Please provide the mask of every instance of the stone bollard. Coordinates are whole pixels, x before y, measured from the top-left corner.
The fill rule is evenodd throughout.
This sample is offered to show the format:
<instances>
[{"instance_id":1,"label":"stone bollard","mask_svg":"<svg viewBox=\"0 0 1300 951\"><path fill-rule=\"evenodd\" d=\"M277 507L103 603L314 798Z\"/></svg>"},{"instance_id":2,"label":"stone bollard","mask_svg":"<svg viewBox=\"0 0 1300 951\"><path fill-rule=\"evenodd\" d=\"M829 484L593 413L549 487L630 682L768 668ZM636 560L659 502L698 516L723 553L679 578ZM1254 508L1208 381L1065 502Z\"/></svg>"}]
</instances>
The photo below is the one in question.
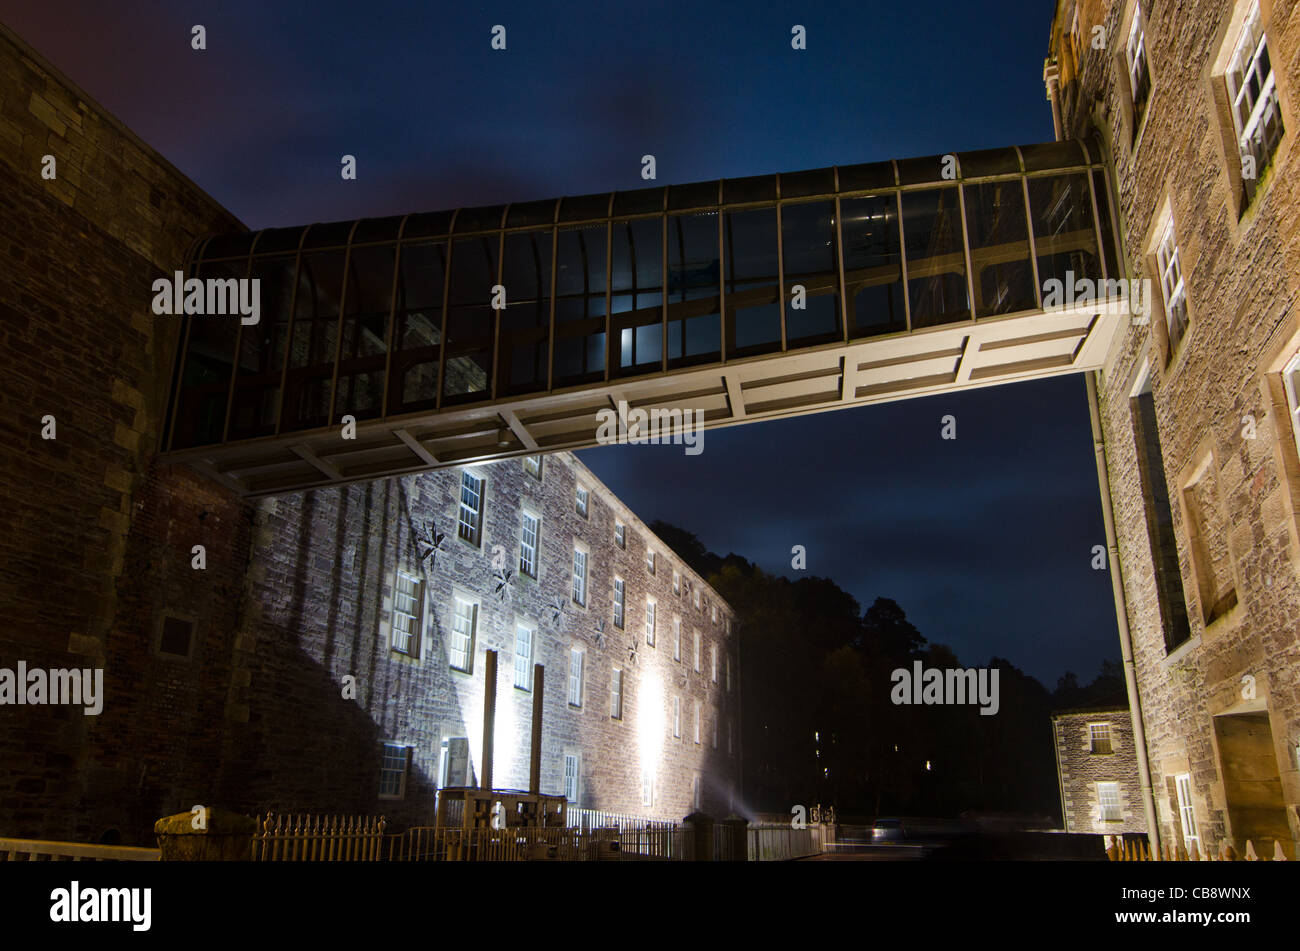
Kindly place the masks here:
<instances>
[{"instance_id":1,"label":"stone bollard","mask_svg":"<svg viewBox=\"0 0 1300 951\"><path fill-rule=\"evenodd\" d=\"M256 824L254 819L241 814L213 808L208 810L202 828L195 828L196 813L186 812L159 819L155 824L154 831L158 841L161 861L249 861Z\"/></svg>"},{"instance_id":2,"label":"stone bollard","mask_svg":"<svg viewBox=\"0 0 1300 951\"><path fill-rule=\"evenodd\" d=\"M748 862L748 820L733 813L721 821L723 842L721 858L730 861Z\"/></svg>"},{"instance_id":3,"label":"stone bollard","mask_svg":"<svg viewBox=\"0 0 1300 951\"><path fill-rule=\"evenodd\" d=\"M696 811L683 819L685 857L686 861L714 861L714 830L715 820L706 814Z\"/></svg>"}]
</instances>

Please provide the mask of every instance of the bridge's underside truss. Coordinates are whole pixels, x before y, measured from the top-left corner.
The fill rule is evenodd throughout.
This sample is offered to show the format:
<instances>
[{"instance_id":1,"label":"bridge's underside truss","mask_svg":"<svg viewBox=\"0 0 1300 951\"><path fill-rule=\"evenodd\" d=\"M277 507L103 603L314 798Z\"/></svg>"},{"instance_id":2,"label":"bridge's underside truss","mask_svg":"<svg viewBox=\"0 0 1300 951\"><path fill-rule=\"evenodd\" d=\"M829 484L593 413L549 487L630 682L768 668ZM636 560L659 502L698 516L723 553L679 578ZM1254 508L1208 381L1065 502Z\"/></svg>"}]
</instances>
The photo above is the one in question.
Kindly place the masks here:
<instances>
[{"instance_id":1,"label":"bridge's underside truss","mask_svg":"<svg viewBox=\"0 0 1300 951\"><path fill-rule=\"evenodd\" d=\"M932 158L481 209L309 226L208 239L188 269L193 278L259 278L262 320L246 327L235 317L187 317L168 426L169 460L192 464L245 495L269 494L512 456L597 445L602 409L695 410L713 427L1098 368L1125 314L1097 303L1055 308L1043 292L1050 281L1116 280L1113 203L1096 147L1071 142ZM356 439L343 439L340 420L356 418ZM493 285L504 288L505 309L493 308Z\"/></svg>"}]
</instances>

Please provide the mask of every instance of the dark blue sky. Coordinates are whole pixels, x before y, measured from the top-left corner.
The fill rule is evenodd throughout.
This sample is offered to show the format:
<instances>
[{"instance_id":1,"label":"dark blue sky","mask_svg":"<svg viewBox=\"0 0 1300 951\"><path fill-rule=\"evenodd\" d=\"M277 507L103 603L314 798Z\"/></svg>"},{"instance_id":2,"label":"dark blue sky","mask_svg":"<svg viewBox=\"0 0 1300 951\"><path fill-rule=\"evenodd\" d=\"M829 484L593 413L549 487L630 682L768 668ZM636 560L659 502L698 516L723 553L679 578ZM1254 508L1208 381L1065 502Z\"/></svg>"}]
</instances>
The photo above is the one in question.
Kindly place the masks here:
<instances>
[{"instance_id":1,"label":"dark blue sky","mask_svg":"<svg viewBox=\"0 0 1300 951\"><path fill-rule=\"evenodd\" d=\"M0 18L223 204L254 228L641 187L640 157L655 154L660 185L1050 140L1053 131L1041 77L1053 4L1002 1L979 3L494 3L274 2L168 3L0 0ZM768 570L789 573L791 545L807 546L809 572L830 576L867 606L879 593L899 601L926 637L949 644L968 665L1002 655L1050 685L1068 667L1087 679L1118 649L1108 578L1090 568L1091 546L1104 542L1083 381L1072 377L709 432L702 456L686 457L679 447L614 447L584 452L581 458L647 521L661 517L694 531L713 551L742 553ZM959 420L957 441L939 439L939 418L951 412ZM341 180L338 160L347 152L358 159L358 180ZM190 50L190 27L206 26L207 51ZM790 49L792 25L807 27L807 51ZM506 26L507 50L489 48L493 25Z\"/></svg>"}]
</instances>

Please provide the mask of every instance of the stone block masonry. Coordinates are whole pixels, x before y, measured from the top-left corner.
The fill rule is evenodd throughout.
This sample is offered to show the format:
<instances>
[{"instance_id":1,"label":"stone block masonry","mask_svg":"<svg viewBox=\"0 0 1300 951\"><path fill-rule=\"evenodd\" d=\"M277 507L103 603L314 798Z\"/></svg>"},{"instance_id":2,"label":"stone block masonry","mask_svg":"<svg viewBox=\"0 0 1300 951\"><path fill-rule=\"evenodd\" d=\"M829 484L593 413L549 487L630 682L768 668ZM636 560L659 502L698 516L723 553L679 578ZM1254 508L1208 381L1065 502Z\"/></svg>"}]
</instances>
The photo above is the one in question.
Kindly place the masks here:
<instances>
[{"instance_id":1,"label":"stone block masonry","mask_svg":"<svg viewBox=\"0 0 1300 951\"><path fill-rule=\"evenodd\" d=\"M1191 817L1202 851L1230 843L1242 854L1248 838L1266 855L1275 837L1293 860L1300 835L1300 690L1300 541L1296 517L1300 481L1294 391L1285 377L1288 363L1300 349L1299 191L1293 146L1299 129L1300 60L1294 8L1277 2L1202 0L1177 6L1143 3L1137 28L1144 36L1151 91L1145 110L1134 105L1125 50L1138 4L1104 1L1080 3L1081 57L1069 39L1072 4L1058 4L1050 61L1062 77L1058 100L1065 137L1100 134L1109 153L1123 249L1131 276L1150 278L1156 291L1151 323L1131 326L1109 356L1099 381L1099 399L1136 677L1146 734L1160 841L1167 847L1184 844L1184 816ZM1251 196L1245 186L1227 75L1245 23L1256 14L1267 43L1284 131ZM1170 318L1172 286L1162 292L1159 246L1166 233L1177 248L1187 316L1186 333ZM1153 457L1139 402L1149 387L1160 453ZM1185 603L1191 636L1170 636L1176 603ZM1097 51L1086 42L1096 24L1104 27L1108 48ZM1180 806L1179 777L1191 798ZM1158 474L1167 486L1167 505L1162 502Z\"/></svg>"}]
</instances>

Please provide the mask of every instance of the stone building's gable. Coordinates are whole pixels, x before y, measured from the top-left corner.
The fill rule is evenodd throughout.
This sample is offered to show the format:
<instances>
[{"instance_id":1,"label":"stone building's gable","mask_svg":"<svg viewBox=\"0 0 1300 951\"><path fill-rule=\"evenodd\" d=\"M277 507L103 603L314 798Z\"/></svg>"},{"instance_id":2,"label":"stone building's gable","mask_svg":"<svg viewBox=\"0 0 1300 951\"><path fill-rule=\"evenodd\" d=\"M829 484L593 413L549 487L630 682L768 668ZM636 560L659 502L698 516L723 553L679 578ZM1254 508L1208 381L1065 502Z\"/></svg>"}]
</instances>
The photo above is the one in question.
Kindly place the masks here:
<instances>
[{"instance_id":1,"label":"stone building's gable","mask_svg":"<svg viewBox=\"0 0 1300 951\"><path fill-rule=\"evenodd\" d=\"M1073 833L1116 834L1146 832L1146 827L1130 715L1128 707L1108 707L1095 710L1072 711L1055 714L1052 719L1058 774L1060 780L1065 831ZM1105 815L1099 786L1103 783L1115 783L1119 813L1111 818ZM1093 731L1093 725L1104 726L1104 731ZM1104 741L1096 733L1104 733Z\"/></svg>"}]
</instances>

